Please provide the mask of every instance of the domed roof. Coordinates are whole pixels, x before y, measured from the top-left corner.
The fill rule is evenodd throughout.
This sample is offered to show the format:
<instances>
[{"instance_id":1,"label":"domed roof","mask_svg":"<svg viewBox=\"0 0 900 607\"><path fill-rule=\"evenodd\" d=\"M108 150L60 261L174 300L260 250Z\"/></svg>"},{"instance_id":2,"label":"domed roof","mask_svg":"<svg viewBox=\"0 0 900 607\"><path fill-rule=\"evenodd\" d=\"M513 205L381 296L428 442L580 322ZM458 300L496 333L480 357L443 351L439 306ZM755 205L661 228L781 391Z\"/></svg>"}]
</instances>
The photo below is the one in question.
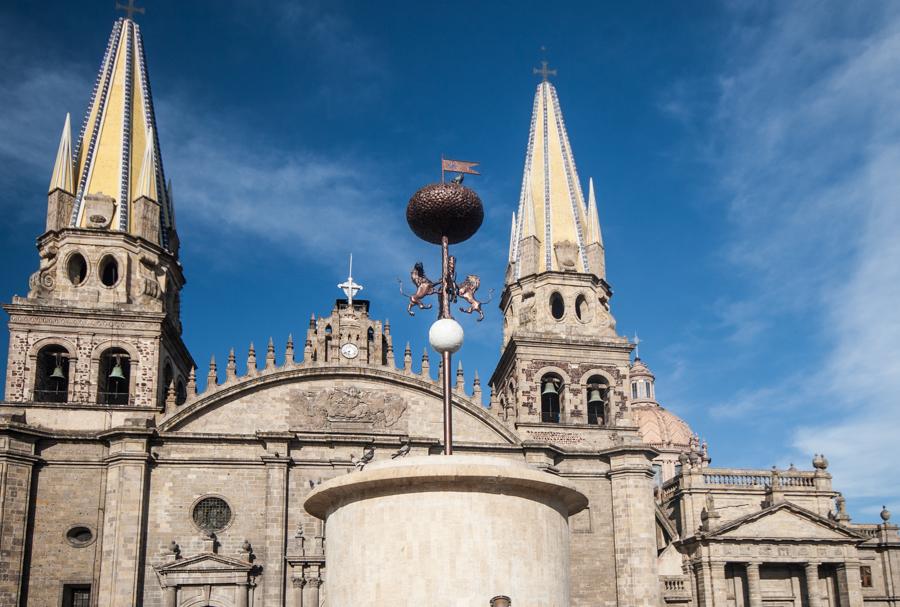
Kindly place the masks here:
<instances>
[{"instance_id":1,"label":"domed roof","mask_svg":"<svg viewBox=\"0 0 900 607\"><path fill-rule=\"evenodd\" d=\"M641 377L655 378L653 374L647 365L639 358L636 357L630 368L630 378Z\"/></svg>"},{"instance_id":2,"label":"domed roof","mask_svg":"<svg viewBox=\"0 0 900 607\"><path fill-rule=\"evenodd\" d=\"M644 441L652 446L660 448L676 448L680 450L690 449L693 432L686 422L673 413L655 404L636 404L632 409L632 415Z\"/></svg>"}]
</instances>

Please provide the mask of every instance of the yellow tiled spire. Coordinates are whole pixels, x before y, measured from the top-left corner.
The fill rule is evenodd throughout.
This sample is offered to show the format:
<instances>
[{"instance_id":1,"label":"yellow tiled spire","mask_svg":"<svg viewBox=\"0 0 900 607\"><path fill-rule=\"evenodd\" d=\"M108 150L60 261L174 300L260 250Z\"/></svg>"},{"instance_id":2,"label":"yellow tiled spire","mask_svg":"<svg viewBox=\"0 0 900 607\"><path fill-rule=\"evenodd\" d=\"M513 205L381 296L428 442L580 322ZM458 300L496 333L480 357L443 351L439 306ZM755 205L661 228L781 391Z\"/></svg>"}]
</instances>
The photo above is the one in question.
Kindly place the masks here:
<instances>
[{"instance_id":1,"label":"yellow tiled spire","mask_svg":"<svg viewBox=\"0 0 900 607\"><path fill-rule=\"evenodd\" d=\"M75 158L75 201L71 221L73 227L84 227L88 225L83 202L86 196L101 193L114 198L116 203L114 215L109 229L137 234L137 229L132 218L134 200L149 193L160 205L160 241L166 248L172 223L172 207L168 196L158 141L153 104L140 26L129 18L120 18L114 24L93 90L89 106L81 130Z\"/></svg>"},{"instance_id":2,"label":"yellow tiled spire","mask_svg":"<svg viewBox=\"0 0 900 607\"><path fill-rule=\"evenodd\" d=\"M600 274L600 270L590 266L587 246L596 239L580 183L555 87L546 78L547 74L554 74L544 66L544 80L538 85L535 96L518 211L516 215L519 224L512 245L512 256L516 263L516 279L530 271L519 263L522 255L522 241L529 236L536 236L538 243L536 272L569 271ZM595 231L599 236L599 223Z\"/></svg>"},{"instance_id":3,"label":"yellow tiled spire","mask_svg":"<svg viewBox=\"0 0 900 607\"><path fill-rule=\"evenodd\" d=\"M70 116L67 112L63 130L61 136L56 159L48 191L52 192L57 189L61 190L70 194L74 194L73 165L71 147L71 133Z\"/></svg>"}]
</instances>

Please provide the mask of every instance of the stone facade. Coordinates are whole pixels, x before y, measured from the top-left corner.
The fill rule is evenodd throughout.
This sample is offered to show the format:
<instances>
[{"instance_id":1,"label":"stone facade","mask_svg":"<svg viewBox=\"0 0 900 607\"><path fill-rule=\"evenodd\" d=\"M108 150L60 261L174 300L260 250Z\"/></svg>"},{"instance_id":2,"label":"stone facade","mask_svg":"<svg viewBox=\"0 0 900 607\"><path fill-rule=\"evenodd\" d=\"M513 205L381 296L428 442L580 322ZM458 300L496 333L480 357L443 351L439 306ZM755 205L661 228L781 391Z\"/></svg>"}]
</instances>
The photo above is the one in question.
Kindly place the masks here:
<instances>
[{"instance_id":1,"label":"stone facade","mask_svg":"<svg viewBox=\"0 0 900 607\"><path fill-rule=\"evenodd\" d=\"M239 376L233 351L221 370L215 360L199 372L181 337L180 292L184 284L169 185L165 186L153 127L143 136L147 152L119 159L123 146L105 136L86 161L131 170L133 189L118 187L112 196L93 190L81 164L74 166L67 133L63 134L48 203L47 232L38 238L39 267L29 281L29 292L6 305L10 333L5 398L0 404L0 607L63 605L178 607L350 607L328 602L329 593L328 552L349 548L329 543L322 521L308 514L301 504L319 484L357 469L361 459L438 455L442 449L442 398L428 355L395 354L389 325L370 315L369 302L338 300L328 315L311 318L302 345L288 337L284 348L270 340L263 353L249 347L246 373ZM587 507L570 516L567 556L547 563L548 572L563 567L568 577L568 604L577 607L651 607L674 604L702 607L884 607L900 603L900 538L886 510L879 524L852 524L820 455L811 470L760 471L713 468L708 453L683 422L658 407L655 388L634 392L653 377L645 365L632 362L633 343L616 332L593 186L583 200L555 89L546 80L538 87L526 171L519 211L514 218L501 310L504 319L503 348L484 405L478 377L468 391L460 369L453 395L455 451L504 458L560 478L587 497ZM143 43L134 22L121 19L114 28L108 55L120 44L132 45L144 81ZM92 107L129 94L105 61ZM528 536L541 528L506 511L490 513ZM516 605L529 605L529 596L510 596ZM119 185L121 175L96 175ZM144 157L139 179L133 162ZM374 573L392 564L371 563Z\"/></svg>"}]
</instances>

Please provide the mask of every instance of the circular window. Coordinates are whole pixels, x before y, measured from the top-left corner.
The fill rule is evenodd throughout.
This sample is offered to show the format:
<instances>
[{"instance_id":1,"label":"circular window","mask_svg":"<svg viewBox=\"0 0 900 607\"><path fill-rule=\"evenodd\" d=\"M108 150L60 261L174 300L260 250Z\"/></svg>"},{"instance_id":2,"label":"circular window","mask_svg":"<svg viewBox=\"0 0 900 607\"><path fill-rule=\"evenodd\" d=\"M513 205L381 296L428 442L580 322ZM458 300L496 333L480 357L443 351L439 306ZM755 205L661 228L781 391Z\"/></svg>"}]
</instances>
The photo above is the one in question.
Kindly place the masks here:
<instances>
[{"instance_id":1,"label":"circular window","mask_svg":"<svg viewBox=\"0 0 900 607\"><path fill-rule=\"evenodd\" d=\"M85 526L74 526L67 531L66 538L70 544L76 547L83 547L91 544L94 538L92 530Z\"/></svg>"},{"instance_id":2,"label":"circular window","mask_svg":"<svg viewBox=\"0 0 900 607\"><path fill-rule=\"evenodd\" d=\"M87 263L84 257L79 253L74 253L69 258L67 265L67 271L68 277L72 284L77 286L83 283L87 275Z\"/></svg>"},{"instance_id":3,"label":"circular window","mask_svg":"<svg viewBox=\"0 0 900 607\"><path fill-rule=\"evenodd\" d=\"M553 318L560 320L562 319L565 313L565 306L563 298L558 292L554 292L550 298L550 308Z\"/></svg>"},{"instance_id":4,"label":"circular window","mask_svg":"<svg viewBox=\"0 0 900 607\"><path fill-rule=\"evenodd\" d=\"M192 515L195 525L204 531L213 532L220 531L226 528L231 521L232 515L230 507L226 501L219 497L207 497L201 499L195 504Z\"/></svg>"},{"instance_id":5,"label":"circular window","mask_svg":"<svg viewBox=\"0 0 900 607\"><path fill-rule=\"evenodd\" d=\"M101 283L108 287L115 286L119 280L119 270L118 263L115 257L111 255L106 255L100 260L99 269Z\"/></svg>"},{"instance_id":6,"label":"circular window","mask_svg":"<svg viewBox=\"0 0 900 607\"><path fill-rule=\"evenodd\" d=\"M587 298L583 294L579 294L576 299L575 306L575 310L576 316L579 321L586 322L590 321L591 317L591 313Z\"/></svg>"}]
</instances>

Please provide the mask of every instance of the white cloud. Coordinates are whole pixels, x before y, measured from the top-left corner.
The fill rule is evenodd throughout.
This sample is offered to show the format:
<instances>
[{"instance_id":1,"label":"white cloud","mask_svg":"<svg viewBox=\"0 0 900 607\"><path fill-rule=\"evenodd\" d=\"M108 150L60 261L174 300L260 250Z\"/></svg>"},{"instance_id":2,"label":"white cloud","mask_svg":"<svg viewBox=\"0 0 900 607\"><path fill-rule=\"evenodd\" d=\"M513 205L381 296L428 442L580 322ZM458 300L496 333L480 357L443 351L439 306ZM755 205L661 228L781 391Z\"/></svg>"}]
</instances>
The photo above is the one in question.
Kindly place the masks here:
<instances>
[{"instance_id":1,"label":"white cloud","mask_svg":"<svg viewBox=\"0 0 900 607\"><path fill-rule=\"evenodd\" d=\"M825 10L814 4L777 4L765 27L738 10L735 22L756 25L736 28L732 37L734 56L719 80L720 102L712 124L722 156L719 162L734 232L727 257L748 279L750 296L720 304L724 317L738 320L751 309L749 335L736 328L738 337L754 337L759 321L776 327L789 314L800 314L812 319L820 334L808 337L810 355L785 378L783 370L773 368L773 379L760 389L738 395L715 413L739 418L745 414L774 416L784 424L792 421L784 406L809 408L795 434L793 447L800 453L825 452L830 458L837 488L862 499L861 512L875 507L864 500L878 497L900 502L900 472L890 457L900 422L900 211L900 55L900 16L895 5L843 5ZM826 352L816 352L814 342L828 345ZM778 347L774 338L764 345Z\"/></svg>"}]
</instances>

